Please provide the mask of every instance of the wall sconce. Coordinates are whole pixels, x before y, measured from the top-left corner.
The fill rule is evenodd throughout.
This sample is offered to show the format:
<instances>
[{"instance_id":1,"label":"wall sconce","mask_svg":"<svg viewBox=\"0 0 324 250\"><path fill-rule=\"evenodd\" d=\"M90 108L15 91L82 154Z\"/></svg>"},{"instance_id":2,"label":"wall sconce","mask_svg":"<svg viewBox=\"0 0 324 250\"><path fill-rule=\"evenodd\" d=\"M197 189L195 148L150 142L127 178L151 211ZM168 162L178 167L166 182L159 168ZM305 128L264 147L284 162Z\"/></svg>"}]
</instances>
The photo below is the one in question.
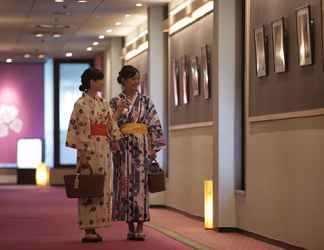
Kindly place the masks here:
<instances>
[{"instance_id":1,"label":"wall sconce","mask_svg":"<svg viewBox=\"0 0 324 250\"><path fill-rule=\"evenodd\" d=\"M49 168L42 162L37 166L36 171L35 177L37 186L48 186L49 184Z\"/></svg>"},{"instance_id":2,"label":"wall sconce","mask_svg":"<svg viewBox=\"0 0 324 250\"><path fill-rule=\"evenodd\" d=\"M170 35L189 25L205 15L206 15L213 11L214 7L214 2L211 0L194 0L190 2L190 0L188 0L188 3L182 5L182 9L177 10L177 12L171 11L169 14L169 18L164 21L164 32L168 32L169 34Z\"/></svg>"},{"instance_id":3,"label":"wall sconce","mask_svg":"<svg viewBox=\"0 0 324 250\"><path fill-rule=\"evenodd\" d=\"M205 181L204 182L204 225L205 229L213 229L213 181L211 180L207 180Z\"/></svg>"}]
</instances>

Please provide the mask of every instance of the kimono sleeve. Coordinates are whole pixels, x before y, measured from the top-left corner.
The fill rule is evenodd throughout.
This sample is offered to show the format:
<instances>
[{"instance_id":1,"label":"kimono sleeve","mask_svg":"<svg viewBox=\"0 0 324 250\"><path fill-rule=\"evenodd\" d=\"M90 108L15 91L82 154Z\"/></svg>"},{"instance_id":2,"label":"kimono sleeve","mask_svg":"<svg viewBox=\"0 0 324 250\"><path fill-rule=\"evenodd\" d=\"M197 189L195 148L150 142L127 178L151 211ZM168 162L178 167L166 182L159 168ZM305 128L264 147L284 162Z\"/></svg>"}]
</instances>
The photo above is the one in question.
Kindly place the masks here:
<instances>
[{"instance_id":1,"label":"kimono sleeve","mask_svg":"<svg viewBox=\"0 0 324 250\"><path fill-rule=\"evenodd\" d=\"M117 123L118 122L114 120L112 115L113 113L109 106L108 108L107 121L108 135L109 139L114 140L119 140L121 137L122 136L118 125Z\"/></svg>"},{"instance_id":2,"label":"kimono sleeve","mask_svg":"<svg viewBox=\"0 0 324 250\"><path fill-rule=\"evenodd\" d=\"M157 152L161 150L165 145L165 140L164 140L162 128L161 123L154 105L150 98L148 101L148 108L146 116L146 121L148 125L148 137L150 145L150 149L153 151Z\"/></svg>"},{"instance_id":3,"label":"kimono sleeve","mask_svg":"<svg viewBox=\"0 0 324 250\"><path fill-rule=\"evenodd\" d=\"M66 146L69 147L74 148L78 150L90 150L91 142L91 130L90 123L89 112L86 106L82 105L80 102L76 102L74 106L73 111L70 118L67 134L66 141Z\"/></svg>"}]
</instances>

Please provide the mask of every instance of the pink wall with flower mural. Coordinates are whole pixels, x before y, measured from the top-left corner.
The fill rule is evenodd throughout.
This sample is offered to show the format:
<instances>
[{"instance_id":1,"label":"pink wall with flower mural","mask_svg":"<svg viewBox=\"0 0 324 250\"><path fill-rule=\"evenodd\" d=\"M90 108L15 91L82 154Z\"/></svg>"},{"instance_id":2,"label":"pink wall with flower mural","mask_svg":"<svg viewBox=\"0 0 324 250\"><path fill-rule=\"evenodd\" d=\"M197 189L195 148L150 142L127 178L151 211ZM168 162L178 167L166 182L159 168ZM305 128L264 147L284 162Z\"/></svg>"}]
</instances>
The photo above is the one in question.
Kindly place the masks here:
<instances>
[{"instance_id":1,"label":"pink wall with flower mural","mask_svg":"<svg viewBox=\"0 0 324 250\"><path fill-rule=\"evenodd\" d=\"M0 166L3 164L16 164L16 144L18 138L25 137L31 137L44 138L44 73L43 64L0 64L0 153Z\"/></svg>"}]
</instances>

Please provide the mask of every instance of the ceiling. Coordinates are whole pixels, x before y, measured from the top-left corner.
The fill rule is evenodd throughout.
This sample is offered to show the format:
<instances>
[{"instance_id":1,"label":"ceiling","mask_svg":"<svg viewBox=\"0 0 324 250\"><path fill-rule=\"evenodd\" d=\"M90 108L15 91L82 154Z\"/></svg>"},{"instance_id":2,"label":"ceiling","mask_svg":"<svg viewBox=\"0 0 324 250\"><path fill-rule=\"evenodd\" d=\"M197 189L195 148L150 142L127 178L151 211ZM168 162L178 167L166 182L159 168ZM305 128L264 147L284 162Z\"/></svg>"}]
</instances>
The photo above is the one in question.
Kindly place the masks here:
<instances>
[{"instance_id":1,"label":"ceiling","mask_svg":"<svg viewBox=\"0 0 324 250\"><path fill-rule=\"evenodd\" d=\"M147 16L146 11L148 6L165 4L170 0L89 0L85 3L81 3L76 0L66 0L62 3L56 3L55 0L0 0L0 62L4 62L8 58L12 58L14 62L38 61L38 55L43 53L47 57L64 58L66 52L73 52L73 58L82 58L92 56L100 51L104 51L108 44L111 37L120 37L125 36L133 32L136 28L147 20ZM93 41L99 41L99 46L92 46ZM98 39L99 34L105 36L103 40ZM91 52L85 49L90 46L94 49ZM54 34L61 34L61 37L57 38L53 37ZM136 3L142 3L143 7L136 7ZM29 54L31 58L24 58L24 54ZM35 37L39 33L43 34L43 37ZM113 30L109 33L105 32L108 28ZM116 26L116 22L120 22L120 26ZM131 15L126 18L126 14Z\"/></svg>"}]
</instances>

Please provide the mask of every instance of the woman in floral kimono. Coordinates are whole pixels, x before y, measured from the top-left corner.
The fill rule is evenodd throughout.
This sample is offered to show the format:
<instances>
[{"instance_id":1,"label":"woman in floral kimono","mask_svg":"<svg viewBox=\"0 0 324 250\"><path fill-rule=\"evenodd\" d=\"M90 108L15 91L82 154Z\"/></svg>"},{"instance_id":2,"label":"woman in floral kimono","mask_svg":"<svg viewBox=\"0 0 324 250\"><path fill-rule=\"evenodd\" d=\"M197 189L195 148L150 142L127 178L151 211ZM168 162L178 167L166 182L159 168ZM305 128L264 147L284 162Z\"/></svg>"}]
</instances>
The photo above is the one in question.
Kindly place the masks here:
<instances>
[{"instance_id":1,"label":"woman in floral kimono","mask_svg":"<svg viewBox=\"0 0 324 250\"><path fill-rule=\"evenodd\" d=\"M83 93L81 97L76 102L70 119L66 141L66 146L77 149L77 172L81 174L101 174L105 175L104 192L104 196L100 198L79 198L79 222L80 228L85 230L85 235L81 242L95 242L102 241L102 237L96 233L95 229L101 227L108 227L111 223L111 216L112 206L111 202L112 190L111 184L112 171L109 145L109 141L113 139L115 140L119 138L119 130L116 123L112 117L112 114L108 103L98 96L97 92L102 90L104 83L103 81L104 75L101 71L93 68L86 69L81 77L81 84L79 88Z\"/></svg>"},{"instance_id":2,"label":"woman in floral kimono","mask_svg":"<svg viewBox=\"0 0 324 250\"><path fill-rule=\"evenodd\" d=\"M120 130L123 135L118 144L115 152L113 149L114 157L114 176L113 187L114 191L113 198L113 218L116 220L123 220L127 222L129 228L128 239L133 240L144 240L145 236L143 233L143 223L150 220L149 209L148 184L148 168L150 161L156 157L156 153L165 145L164 142L160 121L153 103L149 97L141 95L138 91L140 75L138 70L132 66L126 64L119 73L118 81L122 86L123 91L116 97L111 100L110 104L113 112L117 111L119 106L124 105L128 106L121 115L119 112L116 116ZM136 230L134 223L137 223Z\"/></svg>"}]
</instances>

